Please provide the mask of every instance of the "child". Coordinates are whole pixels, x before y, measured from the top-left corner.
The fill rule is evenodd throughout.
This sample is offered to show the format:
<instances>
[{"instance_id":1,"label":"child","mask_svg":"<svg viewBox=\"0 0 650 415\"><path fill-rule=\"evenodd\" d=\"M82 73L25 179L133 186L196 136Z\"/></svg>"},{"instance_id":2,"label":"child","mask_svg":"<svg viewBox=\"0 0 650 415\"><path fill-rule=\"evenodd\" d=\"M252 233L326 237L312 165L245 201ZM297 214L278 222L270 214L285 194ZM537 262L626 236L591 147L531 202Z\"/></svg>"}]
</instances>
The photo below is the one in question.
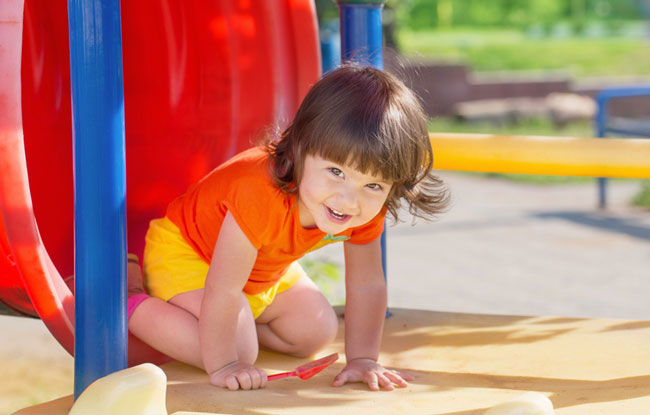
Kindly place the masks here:
<instances>
[{"instance_id":1,"label":"child","mask_svg":"<svg viewBox=\"0 0 650 415\"><path fill-rule=\"evenodd\" d=\"M304 357L316 353L336 337L338 322L332 307L296 261L309 251L335 241L343 240L346 271L345 344L347 364L334 381L334 387L350 382L365 382L373 390L407 386L410 376L386 369L377 362L387 302L379 239L387 211L396 219L402 198L408 203L409 212L427 218L441 211L448 200L441 181L430 173L433 157L426 127L426 118L414 94L392 75L375 69L346 66L327 74L308 92L293 121L277 141L242 152L207 175L170 204L164 218L152 221L147 235L143 263L147 295L131 289L129 300L129 330L146 343L175 359L205 369L214 385L234 390L264 388L268 376L254 365L260 346L278 352ZM130 286L138 286L139 266L129 265Z\"/></svg>"}]
</instances>

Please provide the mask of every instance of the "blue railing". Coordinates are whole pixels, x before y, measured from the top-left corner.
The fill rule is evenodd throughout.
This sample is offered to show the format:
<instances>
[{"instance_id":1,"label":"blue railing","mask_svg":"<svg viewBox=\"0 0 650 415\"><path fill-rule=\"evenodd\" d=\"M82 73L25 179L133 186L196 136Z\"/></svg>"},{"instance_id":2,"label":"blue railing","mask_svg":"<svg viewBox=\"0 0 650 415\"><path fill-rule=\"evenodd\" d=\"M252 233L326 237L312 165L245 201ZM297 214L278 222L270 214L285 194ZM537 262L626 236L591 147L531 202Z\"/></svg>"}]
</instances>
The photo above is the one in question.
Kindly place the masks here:
<instances>
[{"instance_id":1,"label":"blue railing","mask_svg":"<svg viewBox=\"0 0 650 415\"><path fill-rule=\"evenodd\" d=\"M644 120L632 119L620 117L612 117L609 113L609 104L612 99L621 99L633 97L650 96L650 84L646 85L625 86L617 87L609 87L600 91L596 97L597 106L596 123L596 131L597 137L605 137L610 133L631 137L650 137L650 119ZM598 206L605 209L607 202L607 178L598 178ZM650 117L650 108L648 108L648 114Z\"/></svg>"}]
</instances>

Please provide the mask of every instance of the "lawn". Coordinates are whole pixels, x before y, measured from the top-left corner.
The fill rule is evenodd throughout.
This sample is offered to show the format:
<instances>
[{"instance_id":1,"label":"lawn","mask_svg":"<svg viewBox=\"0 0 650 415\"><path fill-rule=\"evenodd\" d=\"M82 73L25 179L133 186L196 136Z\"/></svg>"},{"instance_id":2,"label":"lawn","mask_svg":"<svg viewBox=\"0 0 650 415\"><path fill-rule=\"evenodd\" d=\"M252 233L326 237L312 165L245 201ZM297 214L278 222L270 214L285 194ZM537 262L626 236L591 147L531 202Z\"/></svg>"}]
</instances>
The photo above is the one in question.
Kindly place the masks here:
<instances>
[{"instance_id":1,"label":"lawn","mask_svg":"<svg viewBox=\"0 0 650 415\"><path fill-rule=\"evenodd\" d=\"M520 135L564 136L577 137L593 137L595 134L593 124L587 120L569 123L566 127L560 129L554 126L549 120L540 118L523 119L514 124L476 123L461 122L451 118L439 117L430 120L428 127L429 131L434 132L482 133L487 134Z\"/></svg>"},{"instance_id":2,"label":"lawn","mask_svg":"<svg viewBox=\"0 0 650 415\"><path fill-rule=\"evenodd\" d=\"M463 62L470 65L475 71L546 70L564 71L575 77L632 76L650 76L650 39L641 36L591 37L554 36L545 37L531 36L523 31L502 29L481 30L463 29L443 31L419 31L399 30L397 39L404 55L422 57L445 62Z\"/></svg>"}]
</instances>

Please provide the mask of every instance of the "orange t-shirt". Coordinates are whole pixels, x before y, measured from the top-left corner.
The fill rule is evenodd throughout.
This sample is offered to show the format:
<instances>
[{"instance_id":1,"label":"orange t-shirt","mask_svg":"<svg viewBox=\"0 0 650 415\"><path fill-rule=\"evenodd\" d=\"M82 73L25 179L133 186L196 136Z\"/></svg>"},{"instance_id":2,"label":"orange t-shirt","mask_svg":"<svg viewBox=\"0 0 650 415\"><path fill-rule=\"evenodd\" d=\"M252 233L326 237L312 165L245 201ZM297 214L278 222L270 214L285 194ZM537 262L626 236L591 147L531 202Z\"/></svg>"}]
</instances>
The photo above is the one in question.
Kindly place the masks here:
<instances>
[{"instance_id":1,"label":"orange t-shirt","mask_svg":"<svg viewBox=\"0 0 650 415\"><path fill-rule=\"evenodd\" d=\"M317 228L307 229L300 224L296 194L287 194L276 187L270 175L267 154L263 147L255 147L239 154L215 169L198 182L190 186L185 194L175 199L168 207L166 215L180 230L183 237L206 262L210 263L214 247L225 215L229 211L251 243L259 251L244 291L249 294L257 294L273 286L282 276L289 265L309 251L320 247L328 243L345 240L357 244L365 244L380 236L384 226L385 207L374 219L364 225L348 229L336 235L329 235Z\"/></svg>"}]
</instances>

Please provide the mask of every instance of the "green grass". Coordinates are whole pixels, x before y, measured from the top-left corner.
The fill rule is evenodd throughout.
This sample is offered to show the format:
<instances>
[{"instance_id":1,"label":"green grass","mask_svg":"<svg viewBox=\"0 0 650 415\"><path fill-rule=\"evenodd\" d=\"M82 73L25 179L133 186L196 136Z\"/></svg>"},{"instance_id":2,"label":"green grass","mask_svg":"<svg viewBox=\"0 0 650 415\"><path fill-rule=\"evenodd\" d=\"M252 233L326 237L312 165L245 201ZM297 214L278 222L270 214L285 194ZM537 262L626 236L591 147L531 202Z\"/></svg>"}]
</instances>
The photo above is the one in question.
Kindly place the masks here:
<instances>
[{"instance_id":1,"label":"green grass","mask_svg":"<svg viewBox=\"0 0 650 415\"><path fill-rule=\"evenodd\" d=\"M473 174L501 179L528 184L538 185L542 186L563 184L586 183L594 183L596 179L589 177L565 176L539 175L520 174L508 173L473 173Z\"/></svg>"},{"instance_id":2,"label":"green grass","mask_svg":"<svg viewBox=\"0 0 650 415\"><path fill-rule=\"evenodd\" d=\"M342 282L341 271L339 265L321 258L302 258L299 263L310 278L311 278L331 304L336 305L340 305L345 303L345 299L338 293L337 286Z\"/></svg>"},{"instance_id":3,"label":"green grass","mask_svg":"<svg viewBox=\"0 0 650 415\"><path fill-rule=\"evenodd\" d=\"M495 30L414 31L402 30L398 33L398 41L405 55L423 57L445 62L461 62L471 65L474 71L547 70L565 71L577 77L608 76L646 76L650 75L650 43L647 39L630 37L589 38L584 37L553 38L528 38L524 32L516 30Z\"/></svg>"},{"instance_id":4,"label":"green grass","mask_svg":"<svg viewBox=\"0 0 650 415\"><path fill-rule=\"evenodd\" d=\"M591 122L586 120L585 121L573 122L569 124L564 128L559 129L546 119L539 118L525 119L515 124L473 123L461 122L452 118L438 117L430 120L428 126L429 132L446 132L469 133L497 134L510 135L531 135L554 136L585 137L593 137L595 134L593 126Z\"/></svg>"},{"instance_id":5,"label":"green grass","mask_svg":"<svg viewBox=\"0 0 650 415\"><path fill-rule=\"evenodd\" d=\"M650 180L643 180L641 183L641 189L639 193L632 199L632 204L636 206L650 208Z\"/></svg>"}]
</instances>

